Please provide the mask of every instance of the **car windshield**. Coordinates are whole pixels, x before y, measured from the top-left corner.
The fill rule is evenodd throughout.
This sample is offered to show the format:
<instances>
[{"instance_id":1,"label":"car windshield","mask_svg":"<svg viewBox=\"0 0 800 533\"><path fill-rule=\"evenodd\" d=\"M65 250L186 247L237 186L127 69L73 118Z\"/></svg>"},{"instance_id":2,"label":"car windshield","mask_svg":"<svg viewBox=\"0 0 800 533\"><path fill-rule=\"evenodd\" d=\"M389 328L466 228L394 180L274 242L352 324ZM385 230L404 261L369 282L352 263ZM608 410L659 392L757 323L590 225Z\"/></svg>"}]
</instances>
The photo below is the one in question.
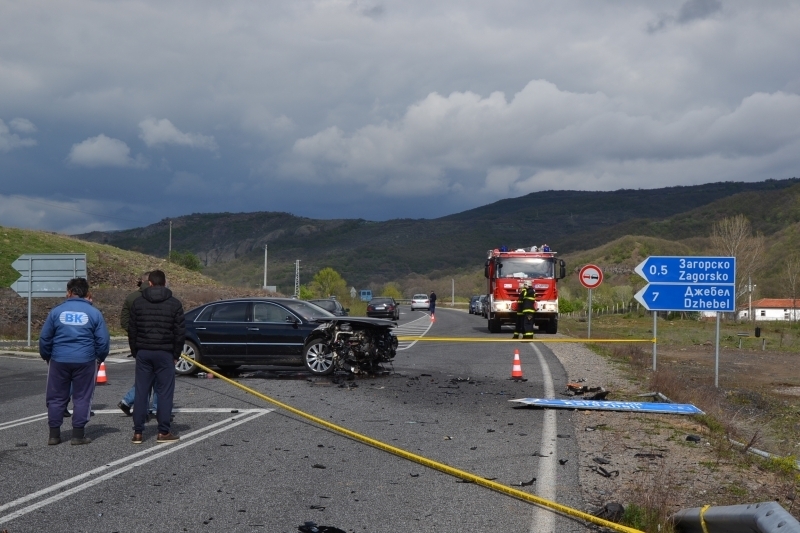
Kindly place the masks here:
<instances>
[{"instance_id":1,"label":"car windshield","mask_svg":"<svg viewBox=\"0 0 800 533\"><path fill-rule=\"evenodd\" d=\"M378 304L382 305L389 304L393 303L391 299L387 298L373 298L370 304L374 305Z\"/></svg>"},{"instance_id":2,"label":"car windshield","mask_svg":"<svg viewBox=\"0 0 800 533\"><path fill-rule=\"evenodd\" d=\"M553 262L547 259L537 258L503 258L498 264L498 277L503 278L553 278Z\"/></svg>"},{"instance_id":3,"label":"car windshield","mask_svg":"<svg viewBox=\"0 0 800 533\"><path fill-rule=\"evenodd\" d=\"M428 296L424 294L417 294L413 296L413 299L416 300L420 299L423 300L428 298Z\"/></svg>"},{"instance_id":4,"label":"car windshield","mask_svg":"<svg viewBox=\"0 0 800 533\"><path fill-rule=\"evenodd\" d=\"M318 306L302 300L287 300L280 303L299 315L304 319L308 320L312 320L316 318L335 318L335 315L323 309Z\"/></svg>"}]
</instances>

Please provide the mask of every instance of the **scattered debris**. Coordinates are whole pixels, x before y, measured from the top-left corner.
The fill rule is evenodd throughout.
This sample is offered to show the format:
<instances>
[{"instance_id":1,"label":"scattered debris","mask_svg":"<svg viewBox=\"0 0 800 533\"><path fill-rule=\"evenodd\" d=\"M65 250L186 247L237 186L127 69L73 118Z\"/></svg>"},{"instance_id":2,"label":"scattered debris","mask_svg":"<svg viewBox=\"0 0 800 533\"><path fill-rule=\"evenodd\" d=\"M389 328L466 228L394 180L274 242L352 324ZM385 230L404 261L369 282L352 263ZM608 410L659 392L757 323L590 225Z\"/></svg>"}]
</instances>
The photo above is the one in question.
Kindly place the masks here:
<instances>
[{"instance_id":1,"label":"scattered debris","mask_svg":"<svg viewBox=\"0 0 800 533\"><path fill-rule=\"evenodd\" d=\"M702 438L698 435L691 434L686 436L686 441L695 442L701 442Z\"/></svg>"},{"instance_id":2,"label":"scattered debris","mask_svg":"<svg viewBox=\"0 0 800 533\"><path fill-rule=\"evenodd\" d=\"M568 461L568 459L559 459L558 461L561 466L565 465Z\"/></svg>"},{"instance_id":3,"label":"scattered debris","mask_svg":"<svg viewBox=\"0 0 800 533\"><path fill-rule=\"evenodd\" d=\"M28 443L27 442L24 442L20 443L16 443L15 446L18 447L27 447L28 445Z\"/></svg>"},{"instance_id":4,"label":"scattered debris","mask_svg":"<svg viewBox=\"0 0 800 533\"><path fill-rule=\"evenodd\" d=\"M493 429L487 429L487 433L492 433L496 431Z\"/></svg>"},{"instance_id":5,"label":"scattered debris","mask_svg":"<svg viewBox=\"0 0 800 533\"><path fill-rule=\"evenodd\" d=\"M526 482L520 482L513 485L520 486L529 486L533 485L536 481L536 477L533 477L530 481Z\"/></svg>"},{"instance_id":6,"label":"scattered debris","mask_svg":"<svg viewBox=\"0 0 800 533\"><path fill-rule=\"evenodd\" d=\"M411 476L410 477L416 478L420 476L420 474L418 473L413 473L409 475Z\"/></svg>"},{"instance_id":7,"label":"scattered debris","mask_svg":"<svg viewBox=\"0 0 800 533\"><path fill-rule=\"evenodd\" d=\"M540 457L545 458L550 456L542 454L538 452L533 454L531 454L535 457Z\"/></svg>"},{"instance_id":8,"label":"scattered debris","mask_svg":"<svg viewBox=\"0 0 800 533\"><path fill-rule=\"evenodd\" d=\"M595 457L594 456L593 461L599 464L609 464L612 463L608 460L602 457Z\"/></svg>"},{"instance_id":9,"label":"scattered debris","mask_svg":"<svg viewBox=\"0 0 800 533\"><path fill-rule=\"evenodd\" d=\"M324 506L316 505L313 505L309 506L309 509L314 510L318 510L322 511L326 509L326 507Z\"/></svg>"},{"instance_id":10,"label":"scattered debris","mask_svg":"<svg viewBox=\"0 0 800 533\"><path fill-rule=\"evenodd\" d=\"M343 530L332 526L326 526L322 525L318 526L315 522L311 521L307 521L302 526L298 526L298 530L303 533L347 533Z\"/></svg>"},{"instance_id":11,"label":"scattered debris","mask_svg":"<svg viewBox=\"0 0 800 533\"><path fill-rule=\"evenodd\" d=\"M312 468L321 469L326 469L326 466L325 466L321 464L316 464L312 465Z\"/></svg>"},{"instance_id":12,"label":"scattered debris","mask_svg":"<svg viewBox=\"0 0 800 533\"><path fill-rule=\"evenodd\" d=\"M567 434L557 434L557 438L571 438L571 435Z\"/></svg>"},{"instance_id":13,"label":"scattered debris","mask_svg":"<svg viewBox=\"0 0 800 533\"><path fill-rule=\"evenodd\" d=\"M649 453L635 453L634 457L651 459L662 458L664 457L663 454Z\"/></svg>"},{"instance_id":14,"label":"scattered debris","mask_svg":"<svg viewBox=\"0 0 800 533\"><path fill-rule=\"evenodd\" d=\"M445 440L452 440L452 437L448 436L446 436L442 439Z\"/></svg>"},{"instance_id":15,"label":"scattered debris","mask_svg":"<svg viewBox=\"0 0 800 533\"><path fill-rule=\"evenodd\" d=\"M619 476L619 471L617 470L609 471L601 466L589 466L590 470L594 471L604 477L609 478L614 478Z\"/></svg>"},{"instance_id":16,"label":"scattered debris","mask_svg":"<svg viewBox=\"0 0 800 533\"><path fill-rule=\"evenodd\" d=\"M602 508L598 509L593 515L606 520L617 523L621 520L625 510L622 504L615 502L610 502L605 504Z\"/></svg>"},{"instance_id":17,"label":"scattered debris","mask_svg":"<svg viewBox=\"0 0 800 533\"><path fill-rule=\"evenodd\" d=\"M598 424L594 426L587 426L584 431L593 431L600 430L607 427L607 424Z\"/></svg>"}]
</instances>

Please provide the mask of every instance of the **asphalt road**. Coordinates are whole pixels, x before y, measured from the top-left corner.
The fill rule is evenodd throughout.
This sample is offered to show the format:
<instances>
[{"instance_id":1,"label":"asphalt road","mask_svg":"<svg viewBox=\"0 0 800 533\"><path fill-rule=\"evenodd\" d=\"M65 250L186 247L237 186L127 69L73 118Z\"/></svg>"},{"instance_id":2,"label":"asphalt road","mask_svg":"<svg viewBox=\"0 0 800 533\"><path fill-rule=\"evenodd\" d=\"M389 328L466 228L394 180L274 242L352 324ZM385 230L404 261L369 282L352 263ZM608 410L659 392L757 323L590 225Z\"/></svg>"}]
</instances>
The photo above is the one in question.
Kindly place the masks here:
<instances>
[{"instance_id":1,"label":"asphalt road","mask_svg":"<svg viewBox=\"0 0 800 533\"><path fill-rule=\"evenodd\" d=\"M40 359L0 357L0 528L12 533L50 531L244 531L295 532L306 520L352 532L462 532L466 531L551 532L586 531L585 524L381 451L280 410L218 379L177 378L175 400L177 411L174 427L183 439L177 444L155 445L156 423L147 424L144 445L131 444L132 422L115 407L134 379L131 359L111 358L107 365L109 384L96 389L93 416L86 433L95 441L85 446L48 446L44 399L46 366ZM248 387L326 420L416 454L582 509L577 483L578 455L569 411L516 409L507 400L526 397L543 397L566 386L564 369L544 344L416 342L398 353L390 375L339 382L289 373L289 379L238 378ZM441 308L427 336L488 336L483 318ZM403 311L401 329L422 334L430 323L426 313ZM513 348L519 346L525 382L510 381ZM61 430L64 437L70 438L69 418ZM245 375L258 368L244 368Z\"/></svg>"}]
</instances>

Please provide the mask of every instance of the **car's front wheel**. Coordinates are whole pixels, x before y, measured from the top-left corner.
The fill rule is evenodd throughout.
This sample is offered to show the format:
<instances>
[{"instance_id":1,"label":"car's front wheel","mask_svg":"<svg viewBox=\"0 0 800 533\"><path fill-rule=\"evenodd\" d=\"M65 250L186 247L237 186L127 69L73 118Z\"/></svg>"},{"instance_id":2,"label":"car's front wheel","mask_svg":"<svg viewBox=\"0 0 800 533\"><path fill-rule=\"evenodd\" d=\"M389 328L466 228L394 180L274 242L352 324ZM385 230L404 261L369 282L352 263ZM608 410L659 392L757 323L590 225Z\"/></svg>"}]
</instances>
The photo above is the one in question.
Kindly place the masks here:
<instances>
[{"instance_id":1,"label":"car's front wheel","mask_svg":"<svg viewBox=\"0 0 800 533\"><path fill-rule=\"evenodd\" d=\"M196 365L183 358L181 358L176 361L175 368L176 374L181 375L190 375L196 373L199 369ZM192 360L200 362L200 351L197 345L191 341L185 341L182 353Z\"/></svg>"},{"instance_id":2,"label":"car's front wheel","mask_svg":"<svg viewBox=\"0 0 800 533\"><path fill-rule=\"evenodd\" d=\"M327 344L320 339L314 339L307 344L304 348L304 359L307 369L312 373L316 375L330 375L334 370L334 354L329 348Z\"/></svg>"}]
</instances>

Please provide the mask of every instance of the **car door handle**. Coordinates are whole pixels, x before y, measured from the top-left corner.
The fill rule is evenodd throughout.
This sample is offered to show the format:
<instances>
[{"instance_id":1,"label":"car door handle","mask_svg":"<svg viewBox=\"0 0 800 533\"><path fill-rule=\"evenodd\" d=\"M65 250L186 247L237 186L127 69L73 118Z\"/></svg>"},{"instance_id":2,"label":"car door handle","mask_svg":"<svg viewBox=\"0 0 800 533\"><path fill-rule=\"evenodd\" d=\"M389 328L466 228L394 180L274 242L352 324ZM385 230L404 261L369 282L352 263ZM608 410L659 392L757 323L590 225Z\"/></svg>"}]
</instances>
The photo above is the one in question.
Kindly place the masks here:
<instances>
[{"instance_id":1,"label":"car door handle","mask_svg":"<svg viewBox=\"0 0 800 533\"><path fill-rule=\"evenodd\" d=\"M259 331L259 328L257 327L248 327L247 330L252 331Z\"/></svg>"}]
</instances>

